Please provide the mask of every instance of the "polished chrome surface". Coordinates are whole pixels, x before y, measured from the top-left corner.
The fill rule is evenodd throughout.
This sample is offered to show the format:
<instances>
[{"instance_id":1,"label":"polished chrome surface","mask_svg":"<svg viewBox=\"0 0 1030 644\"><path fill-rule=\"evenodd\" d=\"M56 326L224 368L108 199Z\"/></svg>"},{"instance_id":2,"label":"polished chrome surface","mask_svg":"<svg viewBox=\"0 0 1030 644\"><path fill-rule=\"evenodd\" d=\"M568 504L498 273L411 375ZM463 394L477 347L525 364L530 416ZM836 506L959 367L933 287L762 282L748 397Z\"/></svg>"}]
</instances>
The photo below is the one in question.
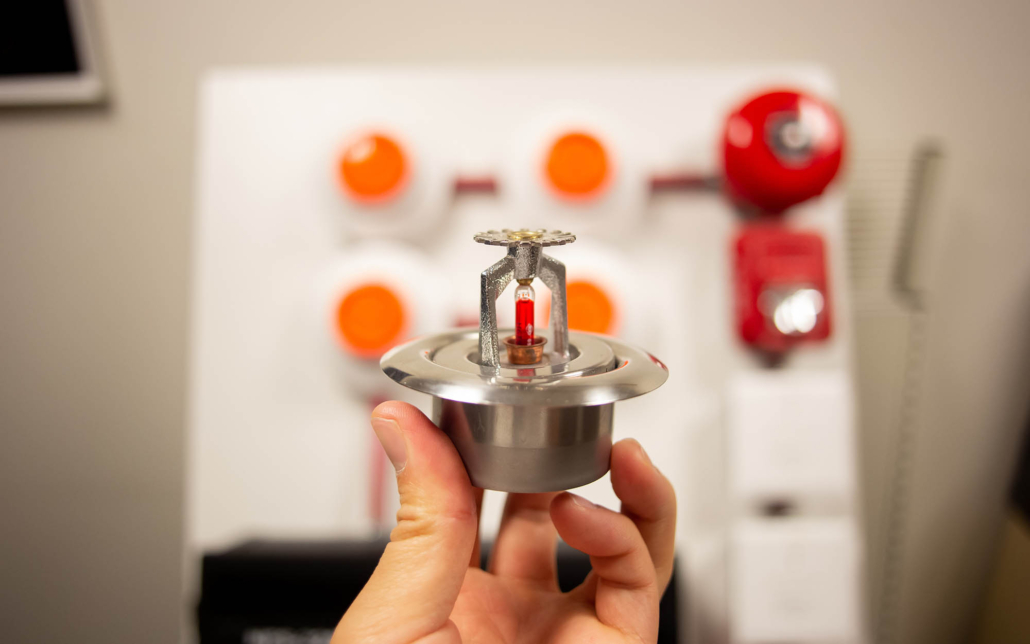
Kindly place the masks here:
<instances>
[{"instance_id":1,"label":"polished chrome surface","mask_svg":"<svg viewBox=\"0 0 1030 644\"><path fill-rule=\"evenodd\" d=\"M576 240L572 234L556 231L504 230L476 234L476 242L507 247L507 255L481 274L480 329L462 329L416 339L389 351L380 362L385 374L400 384L434 397L434 421L451 437L475 486L513 492L544 492L578 487L600 478L608 470L611 450L614 402L649 392L664 383L669 375L664 364L648 353L609 337L568 331L565 265L541 252L545 246L566 244ZM512 279L526 284L538 277L551 289L551 351L544 351L542 338L539 346L517 348L540 352L529 361L499 351L496 300Z\"/></svg>"},{"instance_id":2,"label":"polished chrome surface","mask_svg":"<svg viewBox=\"0 0 1030 644\"><path fill-rule=\"evenodd\" d=\"M574 406L607 404L647 393L664 383L668 376L666 366L651 354L609 337L579 332L570 332L569 360L564 362L547 352L539 365L522 366L501 362L496 369L479 364L478 330L463 329L417 339L391 350L381 359L381 367L390 378L407 387L438 397L467 403L530 406Z\"/></svg>"},{"instance_id":3,"label":"polished chrome surface","mask_svg":"<svg viewBox=\"0 0 1030 644\"><path fill-rule=\"evenodd\" d=\"M434 398L433 419L452 440L461 455L472 484L481 488L517 492L541 492L563 490L587 484L603 476L608 471L612 444L613 404L570 407L537 407L473 404Z\"/></svg>"}]
</instances>

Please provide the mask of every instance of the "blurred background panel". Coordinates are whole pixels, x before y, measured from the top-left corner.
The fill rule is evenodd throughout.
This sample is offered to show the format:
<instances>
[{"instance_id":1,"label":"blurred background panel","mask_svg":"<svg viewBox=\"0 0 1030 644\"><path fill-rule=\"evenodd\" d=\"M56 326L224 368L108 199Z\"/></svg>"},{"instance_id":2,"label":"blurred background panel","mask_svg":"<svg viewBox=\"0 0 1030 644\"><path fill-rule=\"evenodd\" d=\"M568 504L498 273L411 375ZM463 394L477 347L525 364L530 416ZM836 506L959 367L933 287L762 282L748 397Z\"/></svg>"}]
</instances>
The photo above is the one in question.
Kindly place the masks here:
<instances>
[{"instance_id":1,"label":"blurred background panel","mask_svg":"<svg viewBox=\"0 0 1030 644\"><path fill-rule=\"evenodd\" d=\"M0 111L0 428L0 579L0 620L10 641L173 642L185 633L183 538L186 410L199 79L210 67L366 64L404 65L567 64L657 65L816 62L833 73L852 151L845 176L852 230L850 253L867 528L870 553L871 613L895 642L959 642L979 631L988 642L994 631L978 623L985 595L992 615L1013 586L1000 562L1024 561L1026 527L1003 511L1026 415L1030 365L1030 215L1027 170L1030 42L1024 36L1030 5L1019 2L833 3L522 2L516 5L475 2L98 2L89 6L108 98L101 105L51 108L12 107ZM904 283L919 296L913 300L886 295L901 213L909 196L910 151L929 139L945 154L928 228ZM885 595L896 599L887 610L876 601ZM880 234L883 242L858 243Z\"/></svg>"}]
</instances>

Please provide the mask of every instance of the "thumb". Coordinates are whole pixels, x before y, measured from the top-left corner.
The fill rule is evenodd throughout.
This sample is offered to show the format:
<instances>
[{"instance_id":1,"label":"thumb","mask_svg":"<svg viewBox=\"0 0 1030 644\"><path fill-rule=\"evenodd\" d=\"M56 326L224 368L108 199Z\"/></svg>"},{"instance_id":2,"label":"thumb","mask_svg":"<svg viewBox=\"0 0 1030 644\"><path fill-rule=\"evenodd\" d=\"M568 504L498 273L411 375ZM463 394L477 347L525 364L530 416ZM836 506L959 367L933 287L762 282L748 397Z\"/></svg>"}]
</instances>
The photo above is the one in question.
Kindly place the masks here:
<instances>
[{"instance_id":1,"label":"thumb","mask_svg":"<svg viewBox=\"0 0 1030 644\"><path fill-rule=\"evenodd\" d=\"M454 628L449 618L464 579L477 534L478 520L473 490L461 460L451 441L416 408L406 403L388 402L378 406L372 413L372 427L397 471L400 507L391 540L371 578L345 614L334 633L333 643L373 642L387 644L407 644L434 634L445 641Z\"/></svg>"}]
</instances>

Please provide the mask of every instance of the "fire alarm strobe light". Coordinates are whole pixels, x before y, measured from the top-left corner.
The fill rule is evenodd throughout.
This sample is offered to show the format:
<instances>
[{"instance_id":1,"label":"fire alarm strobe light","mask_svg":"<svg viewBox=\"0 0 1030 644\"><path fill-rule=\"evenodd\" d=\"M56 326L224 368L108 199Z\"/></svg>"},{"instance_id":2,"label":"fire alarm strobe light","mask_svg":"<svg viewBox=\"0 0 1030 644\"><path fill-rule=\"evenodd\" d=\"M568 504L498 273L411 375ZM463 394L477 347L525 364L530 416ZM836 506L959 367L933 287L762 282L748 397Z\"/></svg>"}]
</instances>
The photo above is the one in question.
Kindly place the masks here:
<instances>
[{"instance_id":1,"label":"fire alarm strobe light","mask_svg":"<svg viewBox=\"0 0 1030 644\"><path fill-rule=\"evenodd\" d=\"M573 234L557 231L503 230L476 234L476 242L508 248L506 256L481 274L480 329L456 330L421 338L390 350L380 362L385 373L398 383L433 396L433 420L447 433L458 449L474 486L512 492L538 492L562 490L584 485L603 476L609 470L614 402L648 393L665 382L669 374L664 364L649 353L609 337L568 331L564 264L543 253L543 248L575 242ZM529 329L498 332L495 301L513 279L528 287L537 276L551 289L550 344ZM516 289L516 306L525 301L526 292Z\"/></svg>"}]
</instances>

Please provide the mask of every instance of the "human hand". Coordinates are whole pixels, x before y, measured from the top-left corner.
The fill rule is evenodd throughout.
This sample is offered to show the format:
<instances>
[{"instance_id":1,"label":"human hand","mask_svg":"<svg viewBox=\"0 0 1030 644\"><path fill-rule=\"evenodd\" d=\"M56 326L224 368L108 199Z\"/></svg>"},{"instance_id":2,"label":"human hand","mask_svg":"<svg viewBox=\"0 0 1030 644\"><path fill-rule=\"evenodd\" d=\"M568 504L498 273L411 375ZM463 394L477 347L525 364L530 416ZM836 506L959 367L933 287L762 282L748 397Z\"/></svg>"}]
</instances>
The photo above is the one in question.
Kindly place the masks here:
<instances>
[{"instance_id":1,"label":"human hand","mask_svg":"<svg viewBox=\"0 0 1030 644\"><path fill-rule=\"evenodd\" d=\"M473 488L458 454L449 438L412 405L389 401L378 406L371 417L374 429L395 467L401 503L392 537L372 577L338 624L331 644L375 643L380 644L556 644L656 642L659 600L669 582L673 566L676 506L673 487L652 464L636 440L624 440L612 446L611 482L622 504L621 514L594 505L572 493L509 494L488 570L481 570L478 528L482 489ZM557 535L572 547L589 555L593 569L583 583L566 594L559 590L556 573Z\"/></svg>"}]
</instances>

